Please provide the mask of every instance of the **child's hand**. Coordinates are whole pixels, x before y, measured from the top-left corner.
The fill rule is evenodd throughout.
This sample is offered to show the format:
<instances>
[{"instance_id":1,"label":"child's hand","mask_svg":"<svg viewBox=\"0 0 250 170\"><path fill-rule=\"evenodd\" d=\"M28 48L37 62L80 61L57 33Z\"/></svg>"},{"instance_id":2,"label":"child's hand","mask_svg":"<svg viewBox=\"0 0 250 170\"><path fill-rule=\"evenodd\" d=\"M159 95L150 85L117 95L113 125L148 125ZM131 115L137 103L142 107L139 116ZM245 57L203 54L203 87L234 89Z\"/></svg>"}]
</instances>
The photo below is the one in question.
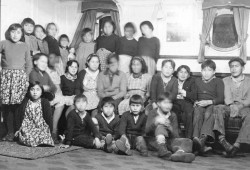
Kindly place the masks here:
<instances>
[{"instance_id":1,"label":"child's hand","mask_svg":"<svg viewBox=\"0 0 250 170\"><path fill-rule=\"evenodd\" d=\"M97 149L101 148L101 143L99 138L95 138L94 141L94 143Z\"/></svg>"},{"instance_id":2,"label":"child's hand","mask_svg":"<svg viewBox=\"0 0 250 170\"><path fill-rule=\"evenodd\" d=\"M70 147L69 145L62 144L58 147L61 148L63 149L64 147L66 149Z\"/></svg>"},{"instance_id":3,"label":"child's hand","mask_svg":"<svg viewBox=\"0 0 250 170\"><path fill-rule=\"evenodd\" d=\"M16 137L18 137L20 132L21 131L16 131L14 135Z\"/></svg>"},{"instance_id":4,"label":"child's hand","mask_svg":"<svg viewBox=\"0 0 250 170\"><path fill-rule=\"evenodd\" d=\"M43 85L44 91L47 92L50 90L50 86L46 85Z\"/></svg>"},{"instance_id":5,"label":"child's hand","mask_svg":"<svg viewBox=\"0 0 250 170\"><path fill-rule=\"evenodd\" d=\"M155 119L155 124L158 125L158 124L163 125L167 124L166 119L165 117L161 116L157 116Z\"/></svg>"},{"instance_id":6,"label":"child's hand","mask_svg":"<svg viewBox=\"0 0 250 170\"><path fill-rule=\"evenodd\" d=\"M159 108L157 107L159 106L155 103L152 104L153 109Z\"/></svg>"},{"instance_id":7,"label":"child's hand","mask_svg":"<svg viewBox=\"0 0 250 170\"><path fill-rule=\"evenodd\" d=\"M62 143L64 143L65 137L65 135L59 135L60 139L61 139Z\"/></svg>"}]
</instances>

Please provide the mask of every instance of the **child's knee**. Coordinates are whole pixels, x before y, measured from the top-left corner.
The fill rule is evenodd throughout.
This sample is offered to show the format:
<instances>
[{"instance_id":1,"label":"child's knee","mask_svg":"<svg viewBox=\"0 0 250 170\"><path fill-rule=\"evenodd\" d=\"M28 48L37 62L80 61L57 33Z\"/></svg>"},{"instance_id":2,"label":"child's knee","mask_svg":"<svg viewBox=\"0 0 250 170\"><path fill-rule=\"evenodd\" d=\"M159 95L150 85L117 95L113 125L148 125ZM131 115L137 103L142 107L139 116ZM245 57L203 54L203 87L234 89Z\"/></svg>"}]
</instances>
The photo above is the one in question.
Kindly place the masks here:
<instances>
[{"instance_id":1,"label":"child's knee","mask_svg":"<svg viewBox=\"0 0 250 170\"><path fill-rule=\"evenodd\" d=\"M156 138L156 142L159 144L165 144L166 142L166 137L163 135L157 135Z\"/></svg>"}]
</instances>

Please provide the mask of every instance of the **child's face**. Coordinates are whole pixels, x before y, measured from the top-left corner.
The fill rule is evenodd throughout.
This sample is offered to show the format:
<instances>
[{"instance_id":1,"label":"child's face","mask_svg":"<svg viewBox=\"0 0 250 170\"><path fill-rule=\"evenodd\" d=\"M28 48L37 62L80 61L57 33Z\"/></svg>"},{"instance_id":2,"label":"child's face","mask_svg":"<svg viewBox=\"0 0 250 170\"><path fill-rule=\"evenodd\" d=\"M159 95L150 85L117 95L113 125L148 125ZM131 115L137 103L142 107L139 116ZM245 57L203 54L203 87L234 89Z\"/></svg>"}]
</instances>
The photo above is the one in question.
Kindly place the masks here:
<instances>
[{"instance_id":1,"label":"child's face","mask_svg":"<svg viewBox=\"0 0 250 170\"><path fill-rule=\"evenodd\" d=\"M169 77L173 74L174 70L174 69L171 64L172 63L168 62L167 63L166 62L162 68L162 73L165 77Z\"/></svg>"},{"instance_id":2,"label":"child's face","mask_svg":"<svg viewBox=\"0 0 250 170\"><path fill-rule=\"evenodd\" d=\"M232 76L234 77L238 77L242 74L244 70L244 66L241 66L241 64L239 62L235 61L231 63L230 66L230 71Z\"/></svg>"},{"instance_id":3,"label":"child's face","mask_svg":"<svg viewBox=\"0 0 250 170\"><path fill-rule=\"evenodd\" d=\"M22 32L20 28L18 28L18 29L10 31L10 37L13 42L19 42L22 36Z\"/></svg>"},{"instance_id":4,"label":"child's face","mask_svg":"<svg viewBox=\"0 0 250 170\"><path fill-rule=\"evenodd\" d=\"M25 32L26 33L30 34L33 33L34 29L34 25L29 23L25 23L23 27L23 28Z\"/></svg>"},{"instance_id":5,"label":"child's face","mask_svg":"<svg viewBox=\"0 0 250 170\"><path fill-rule=\"evenodd\" d=\"M134 33L134 29L129 27L127 27L126 29L125 27L124 34L126 38L133 38Z\"/></svg>"},{"instance_id":6,"label":"child's face","mask_svg":"<svg viewBox=\"0 0 250 170\"><path fill-rule=\"evenodd\" d=\"M69 42L67 38L61 38L60 43L61 46L65 48L69 45Z\"/></svg>"},{"instance_id":7,"label":"child's face","mask_svg":"<svg viewBox=\"0 0 250 170\"><path fill-rule=\"evenodd\" d=\"M55 25L50 25L48 28L48 34L51 36L55 37L57 32L57 29Z\"/></svg>"},{"instance_id":8,"label":"child's face","mask_svg":"<svg viewBox=\"0 0 250 170\"><path fill-rule=\"evenodd\" d=\"M165 99L165 100L158 102L157 103L158 107L163 111L161 112L167 113L171 111L173 105L171 101L169 99Z\"/></svg>"},{"instance_id":9,"label":"child's face","mask_svg":"<svg viewBox=\"0 0 250 170\"><path fill-rule=\"evenodd\" d=\"M109 103L105 103L102 108L102 110L105 116L109 117L113 115L114 113L114 109L115 109L113 104Z\"/></svg>"},{"instance_id":10,"label":"child's face","mask_svg":"<svg viewBox=\"0 0 250 170\"><path fill-rule=\"evenodd\" d=\"M108 22L106 22L103 29L104 29L104 33L107 35L111 35L112 34L114 29L112 24Z\"/></svg>"},{"instance_id":11,"label":"child's face","mask_svg":"<svg viewBox=\"0 0 250 170\"><path fill-rule=\"evenodd\" d=\"M36 85L30 89L30 95L33 100L36 100L40 98L42 94L42 90L40 86L38 85Z\"/></svg>"},{"instance_id":12,"label":"child's face","mask_svg":"<svg viewBox=\"0 0 250 170\"><path fill-rule=\"evenodd\" d=\"M139 114L142 109L142 105L140 104L133 103L131 104L130 105L130 109L132 113L133 111L133 114Z\"/></svg>"},{"instance_id":13,"label":"child's face","mask_svg":"<svg viewBox=\"0 0 250 170\"><path fill-rule=\"evenodd\" d=\"M35 37L42 40L45 34L42 29L43 28L37 27L34 31Z\"/></svg>"},{"instance_id":14,"label":"child's face","mask_svg":"<svg viewBox=\"0 0 250 170\"><path fill-rule=\"evenodd\" d=\"M78 71L78 67L77 63L73 62L71 65L71 66L68 67L68 72L72 75L76 75L77 71Z\"/></svg>"},{"instance_id":15,"label":"child's face","mask_svg":"<svg viewBox=\"0 0 250 170\"><path fill-rule=\"evenodd\" d=\"M113 73L116 73L114 72L118 71L119 64L118 63L117 59L113 58L111 58L110 63L108 66L110 71Z\"/></svg>"},{"instance_id":16,"label":"child's face","mask_svg":"<svg viewBox=\"0 0 250 170\"><path fill-rule=\"evenodd\" d=\"M97 71L99 67L100 63L99 64L99 59L96 57L92 57L90 61L89 60L88 65L89 69L93 71Z\"/></svg>"},{"instance_id":17,"label":"child's face","mask_svg":"<svg viewBox=\"0 0 250 170\"><path fill-rule=\"evenodd\" d=\"M206 67L201 70L202 78L205 80L209 80L214 76L215 72L215 70L213 70L213 69L209 67Z\"/></svg>"},{"instance_id":18,"label":"child's face","mask_svg":"<svg viewBox=\"0 0 250 170\"><path fill-rule=\"evenodd\" d=\"M137 60L133 60L132 65L132 70L134 74L138 74L141 73L142 67L142 66L141 62Z\"/></svg>"},{"instance_id":19,"label":"child's face","mask_svg":"<svg viewBox=\"0 0 250 170\"><path fill-rule=\"evenodd\" d=\"M183 68L178 72L178 76L177 74L179 80L182 81L188 80L187 79L189 76L189 74L185 68Z\"/></svg>"},{"instance_id":20,"label":"child's face","mask_svg":"<svg viewBox=\"0 0 250 170\"><path fill-rule=\"evenodd\" d=\"M47 69L48 65L48 58L45 56L41 56L38 60L34 61L34 63L39 70L44 71Z\"/></svg>"},{"instance_id":21,"label":"child's face","mask_svg":"<svg viewBox=\"0 0 250 170\"><path fill-rule=\"evenodd\" d=\"M59 58L54 55L55 54L50 54L49 57L49 61L48 61L50 66L54 67L58 62L59 64Z\"/></svg>"},{"instance_id":22,"label":"child's face","mask_svg":"<svg viewBox=\"0 0 250 170\"><path fill-rule=\"evenodd\" d=\"M93 41L93 34L91 32L87 32L83 37L83 41L86 43L89 43Z\"/></svg>"},{"instance_id":23,"label":"child's face","mask_svg":"<svg viewBox=\"0 0 250 170\"><path fill-rule=\"evenodd\" d=\"M142 33L146 36L152 35L153 30L147 25L142 25L141 30Z\"/></svg>"},{"instance_id":24,"label":"child's face","mask_svg":"<svg viewBox=\"0 0 250 170\"><path fill-rule=\"evenodd\" d=\"M83 112L86 110L87 102L86 101L82 99L79 99L75 102L75 106L78 111Z\"/></svg>"}]
</instances>

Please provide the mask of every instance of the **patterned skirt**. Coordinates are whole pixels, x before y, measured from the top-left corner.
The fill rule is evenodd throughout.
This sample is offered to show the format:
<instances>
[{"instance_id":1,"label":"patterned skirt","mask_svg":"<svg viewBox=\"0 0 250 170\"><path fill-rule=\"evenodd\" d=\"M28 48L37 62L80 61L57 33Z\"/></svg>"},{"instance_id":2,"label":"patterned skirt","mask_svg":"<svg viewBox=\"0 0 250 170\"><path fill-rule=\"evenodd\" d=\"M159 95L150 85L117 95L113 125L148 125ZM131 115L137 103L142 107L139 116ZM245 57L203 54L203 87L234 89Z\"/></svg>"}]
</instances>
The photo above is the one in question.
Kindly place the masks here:
<instances>
[{"instance_id":1,"label":"patterned skirt","mask_svg":"<svg viewBox=\"0 0 250 170\"><path fill-rule=\"evenodd\" d=\"M145 61L146 64L148 68L148 73L153 76L155 74L156 70L156 63L154 59L148 56L142 56L142 57Z\"/></svg>"},{"instance_id":2,"label":"patterned skirt","mask_svg":"<svg viewBox=\"0 0 250 170\"><path fill-rule=\"evenodd\" d=\"M23 100L27 92L28 86L28 81L26 72L23 70L17 70L3 69L0 74L0 99L2 104L8 104L6 105L15 104L20 104Z\"/></svg>"},{"instance_id":3,"label":"patterned skirt","mask_svg":"<svg viewBox=\"0 0 250 170\"><path fill-rule=\"evenodd\" d=\"M104 48L100 48L96 53L99 57L100 61L100 65L101 71L105 71L107 68L107 57L112 53Z\"/></svg>"}]
</instances>

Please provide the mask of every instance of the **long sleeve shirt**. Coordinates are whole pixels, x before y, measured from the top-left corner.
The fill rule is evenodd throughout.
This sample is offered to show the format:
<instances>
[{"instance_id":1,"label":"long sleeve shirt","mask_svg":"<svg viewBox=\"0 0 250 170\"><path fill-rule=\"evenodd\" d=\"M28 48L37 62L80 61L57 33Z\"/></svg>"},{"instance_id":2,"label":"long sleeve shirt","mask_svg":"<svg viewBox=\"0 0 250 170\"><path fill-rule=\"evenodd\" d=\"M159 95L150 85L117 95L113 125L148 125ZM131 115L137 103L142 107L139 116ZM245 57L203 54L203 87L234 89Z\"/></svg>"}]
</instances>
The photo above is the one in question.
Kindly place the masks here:
<instances>
[{"instance_id":1,"label":"long sleeve shirt","mask_svg":"<svg viewBox=\"0 0 250 170\"><path fill-rule=\"evenodd\" d=\"M147 56L152 58L157 61L158 57L159 59L160 47L160 43L159 39L155 37L149 38L144 37L140 37L138 41L138 55L141 56Z\"/></svg>"},{"instance_id":2,"label":"long sleeve shirt","mask_svg":"<svg viewBox=\"0 0 250 170\"><path fill-rule=\"evenodd\" d=\"M132 57L137 55L138 42L133 38L134 39L129 40L124 36L125 37L121 37L119 41L120 45L119 46L119 53L117 54L121 55L120 54L132 56Z\"/></svg>"},{"instance_id":3,"label":"long sleeve shirt","mask_svg":"<svg viewBox=\"0 0 250 170\"><path fill-rule=\"evenodd\" d=\"M48 44L49 54L53 54L52 53L58 56L61 56L60 53L59 45L57 41L54 37L48 35L48 37L47 35L44 39Z\"/></svg>"},{"instance_id":4,"label":"long sleeve shirt","mask_svg":"<svg viewBox=\"0 0 250 170\"><path fill-rule=\"evenodd\" d=\"M109 36L104 35L100 36L96 39L97 47L96 51L97 49L97 52L100 48L104 48L109 51L113 53L114 51L117 55L119 51L119 36L115 35L117 34L113 34Z\"/></svg>"}]
</instances>

